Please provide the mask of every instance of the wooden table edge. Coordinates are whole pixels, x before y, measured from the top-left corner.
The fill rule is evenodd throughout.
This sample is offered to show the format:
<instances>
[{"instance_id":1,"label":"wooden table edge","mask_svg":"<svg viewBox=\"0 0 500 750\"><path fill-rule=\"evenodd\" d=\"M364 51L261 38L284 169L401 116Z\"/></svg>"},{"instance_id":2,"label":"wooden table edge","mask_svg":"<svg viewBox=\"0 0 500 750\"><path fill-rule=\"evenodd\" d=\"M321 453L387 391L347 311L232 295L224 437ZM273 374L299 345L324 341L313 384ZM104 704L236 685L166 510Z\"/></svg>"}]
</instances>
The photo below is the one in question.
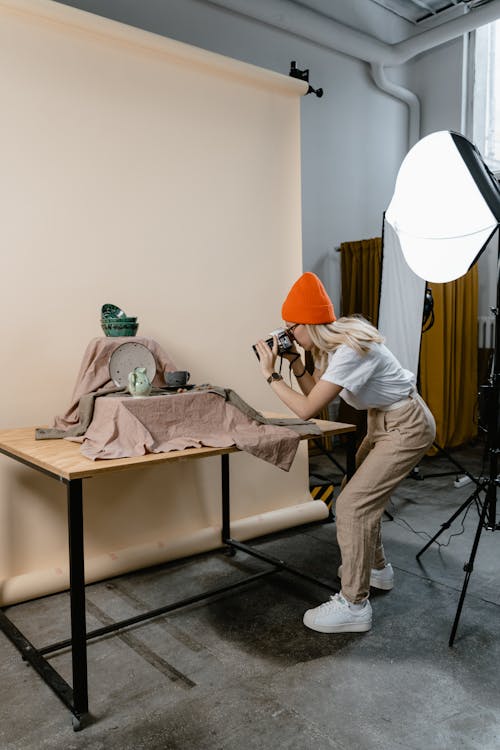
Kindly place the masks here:
<instances>
[{"instance_id":1,"label":"wooden table edge","mask_svg":"<svg viewBox=\"0 0 500 750\"><path fill-rule=\"evenodd\" d=\"M158 453L150 453L140 456L112 459L93 460L87 458L80 453L76 454L79 444L64 440L35 440L35 427L0 430L0 452L8 457L28 464L64 481L91 478L99 474L115 471L121 471L142 466L203 457L211 457L241 451L235 446L190 448L183 450ZM79 466L75 469L64 468L56 462L51 461L39 453L45 451L56 453L53 449L56 445L64 444L64 451L68 452L68 445L74 446L76 461L88 461L88 466ZM349 433L356 431L356 425L319 420L311 420L321 429L321 435L307 433L300 436L301 441Z\"/></svg>"}]
</instances>

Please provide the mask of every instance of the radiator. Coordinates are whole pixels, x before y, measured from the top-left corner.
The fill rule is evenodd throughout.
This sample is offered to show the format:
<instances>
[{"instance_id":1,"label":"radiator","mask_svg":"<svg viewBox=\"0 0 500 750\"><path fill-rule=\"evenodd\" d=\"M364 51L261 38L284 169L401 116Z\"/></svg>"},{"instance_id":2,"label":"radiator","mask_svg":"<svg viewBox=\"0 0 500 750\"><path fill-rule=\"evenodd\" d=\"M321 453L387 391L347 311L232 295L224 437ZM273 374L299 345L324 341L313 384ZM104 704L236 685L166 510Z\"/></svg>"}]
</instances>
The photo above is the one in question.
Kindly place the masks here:
<instances>
[{"instance_id":1,"label":"radiator","mask_svg":"<svg viewBox=\"0 0 500 750\"><path fill-rule=\"evenodd\" d=\"M478 348L494 348L495 344L495 317L491 316L478 316Z\"/></svg>"}]
</instances>

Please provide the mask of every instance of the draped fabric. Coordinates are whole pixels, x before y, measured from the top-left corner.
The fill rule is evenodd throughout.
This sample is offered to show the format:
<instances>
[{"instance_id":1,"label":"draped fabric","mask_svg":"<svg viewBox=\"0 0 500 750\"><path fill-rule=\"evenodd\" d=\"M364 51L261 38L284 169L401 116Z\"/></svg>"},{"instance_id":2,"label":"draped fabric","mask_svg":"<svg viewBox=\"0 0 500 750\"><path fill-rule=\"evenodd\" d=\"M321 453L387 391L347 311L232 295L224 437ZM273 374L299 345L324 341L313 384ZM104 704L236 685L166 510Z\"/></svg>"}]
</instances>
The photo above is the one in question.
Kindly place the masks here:
<instances>
[{"instance_id":1,"label":"draped fabric","mask_svg":"<svg viewBox=\"0 0 500 750\"><path fill-rule=\"evenodd\" d=\"M378 237L359 241L345 242L340 245L341 257L342 302L341 307L343 317L356 313L360 314L377 326L381 276L382 240Z\"/></svg>"},{"instance_id":2,"label":"draped fabric","mask_svg":"<svg viewBox=\"0 0 500 750\"><path fill-rule=\"evenodd\" d=\"M477 316L478 308L478 270L475 264L466 275L454 281L443 284L430 283L434 300L434 325L422 335L420 359L420 392L435 417L437 427L436 442L442 447L453 447L466 443L477 435L476 417L478 380L477 376L478 354Z\"/></svg>"}]
</instances>

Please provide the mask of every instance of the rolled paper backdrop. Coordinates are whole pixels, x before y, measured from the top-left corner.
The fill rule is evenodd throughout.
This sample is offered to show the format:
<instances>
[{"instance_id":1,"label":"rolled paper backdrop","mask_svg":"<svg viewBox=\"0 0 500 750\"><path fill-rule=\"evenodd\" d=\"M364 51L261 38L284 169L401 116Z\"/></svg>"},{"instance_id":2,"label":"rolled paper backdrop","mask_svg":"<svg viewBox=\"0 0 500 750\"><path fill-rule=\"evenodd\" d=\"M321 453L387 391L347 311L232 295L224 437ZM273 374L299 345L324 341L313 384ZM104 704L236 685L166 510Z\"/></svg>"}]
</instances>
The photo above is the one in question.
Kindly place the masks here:
<instances>
[{"instance_id":1,"label":"rolled paper backdrop","mask_svg":"<svg viewBox=\"0 0 500 750\"><path fill-rule=\"evenodd\" d=\"M259 373L251 346L263 332L279 325L281 300L301 271L300 101L308 83L218 55L58 3L41 0L2 0L0 7L2 138L15 158L4 159L0 178L7 201L1 224L4 245L12 248L0 298L0 314L12 323L2 333L2 360L14 368L0 417L0 428L47 426L70 406L78 369L88 342L101 335L100 312L103 301L113 300L140 320L140 336L156 342L176 366L191 371L190 384L210 383L231 388L256 409L272 410L281 406ZM92 581L116 572L109 550L153 549L159 539L167 539L174 557L218 544L214 530L220 523L220 460L203 459L171 466L112 474L83 482L86 556ZM61 574L44 572L67 569L66 493L62 484L0 456L0 579L11 603L15 586L20 599L65 587ZM302 446L289 474L249 455L231 455L231 501L233 517L240 519L309 502L307 448ZM160 560L149 552L131 553L126 569ZM47 578L42 587L18 582ZM284 527L292 521L285 511L281 517Z\"/></svg>"},{"instance_id":2,"label":"rolled paper backdrop","mask_svg":"<svg viewBox=\"0 0 500 750\"><path fill-rule=\"evenodd\" d=\"M207 527L173 540L159 538L148 543L110 551L86 560L86 582L90 583L161 563L215 549L221 546L221 533L219 528ZM313 501L294 506L264 513L236 521L231 525L231 534L235 539L242 541L277 531L286 527L292 527L314 521L324 520L328 515L328 509L322 501ZM67 565L29 572L12 577L0 583L0 607L40 596L55 593L69 587L69 571Z\"/></svg>"}]
</instances>

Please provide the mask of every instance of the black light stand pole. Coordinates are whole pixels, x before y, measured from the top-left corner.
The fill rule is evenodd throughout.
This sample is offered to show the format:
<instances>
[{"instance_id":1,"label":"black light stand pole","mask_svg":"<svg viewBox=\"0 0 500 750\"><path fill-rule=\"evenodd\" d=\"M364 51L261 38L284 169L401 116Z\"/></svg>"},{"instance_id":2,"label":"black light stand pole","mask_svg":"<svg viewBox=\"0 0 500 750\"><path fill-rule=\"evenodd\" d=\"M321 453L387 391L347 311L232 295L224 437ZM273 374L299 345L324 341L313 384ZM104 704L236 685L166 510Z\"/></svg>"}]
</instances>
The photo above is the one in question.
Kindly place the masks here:
<instances>
[{"instance_id":1,"label":"black light stand pole","mask_svg":"<svg viewBox=\"0 0 500 750\"><path fill-rule=\"evenodd\" d=\"M442 524L441 528L416 555L417 560L439 536L445 529L449 528L454 520L474 502L480 503L481 508L479 520L469 558L464 565L465 576L457 609L449 640L449 647L453 645L474 562L483 528L492 531L500 529L500 524L496 521L498 474L500 444L500 431L499 427L500 411L500 326L499 322L500 312L500 232L498 236L497 271L497 291L496 308L491 309L495 316L495 344L492 370L488 384L480 387L480 419L486 425L487 443L487 451L489 458L489 469L487 477L476 480L476 489L449 519ZM484 500L481 504L480 493L485 492Z\"/></svg>"},{"instance_id":2,"label":"black light stand pole","mask_svg":"<svg viewBox=\"0 0 500 750\"><path fill-rule=\"evenodd\" d=\"M486 412L485 419L487 426L487 449L489 457L489 474L483 486L485 490L485 496L469 559L464 565L465 577L449 641L449 647L453 645L468 585L481 535L483 528L492 531L498 530L500 526L496 520L498 474L499 438L498 420L500 415L499 410L500 378L500 327L499 323L500 303L500 246L497 261L497 296L496 307L493 311L495 315L495 345L493 365L493 369L489 384L480 388L483 399L482 409Z\"/></svg>"}]
</instances>

